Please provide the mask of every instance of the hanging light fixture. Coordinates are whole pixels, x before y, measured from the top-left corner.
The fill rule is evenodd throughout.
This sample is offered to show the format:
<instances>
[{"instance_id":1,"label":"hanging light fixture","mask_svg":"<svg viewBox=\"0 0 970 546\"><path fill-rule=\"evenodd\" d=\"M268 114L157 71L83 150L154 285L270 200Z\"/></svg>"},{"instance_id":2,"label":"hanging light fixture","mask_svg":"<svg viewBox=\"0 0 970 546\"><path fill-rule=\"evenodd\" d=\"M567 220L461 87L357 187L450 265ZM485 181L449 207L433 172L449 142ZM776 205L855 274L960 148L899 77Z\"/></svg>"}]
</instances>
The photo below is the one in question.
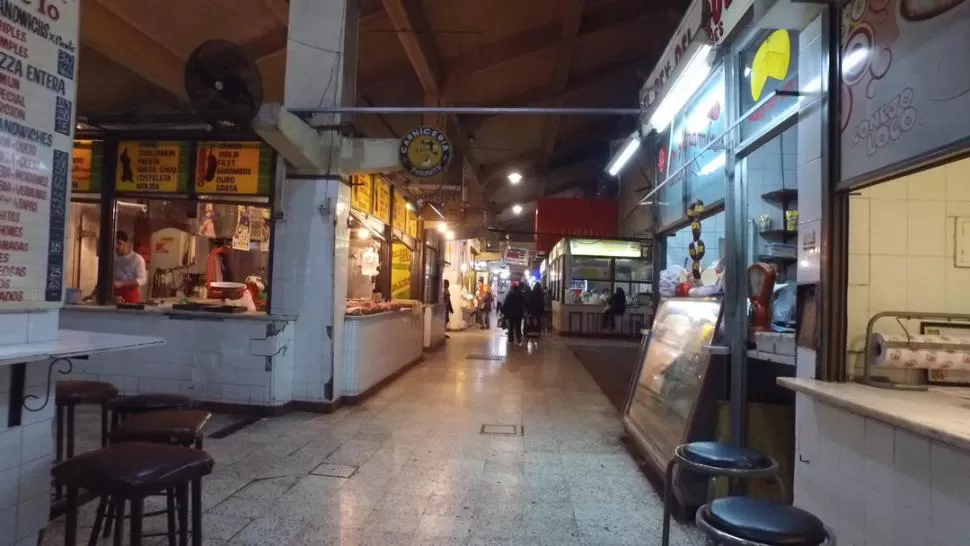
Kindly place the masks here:
<instances>
[{"instance_id":1,"label":"hanging light fixture","mask_svg":"<svg viewBox=\"0 0 970 546\"><path fill-rule=\"evenodd\" d=\"M639 148L641 143L639 132L634 132L628 137L620 151L607 165L607 171L610 176L616 176L624 168L626 164L634 155Z\"/></svg>"}]
</instances>

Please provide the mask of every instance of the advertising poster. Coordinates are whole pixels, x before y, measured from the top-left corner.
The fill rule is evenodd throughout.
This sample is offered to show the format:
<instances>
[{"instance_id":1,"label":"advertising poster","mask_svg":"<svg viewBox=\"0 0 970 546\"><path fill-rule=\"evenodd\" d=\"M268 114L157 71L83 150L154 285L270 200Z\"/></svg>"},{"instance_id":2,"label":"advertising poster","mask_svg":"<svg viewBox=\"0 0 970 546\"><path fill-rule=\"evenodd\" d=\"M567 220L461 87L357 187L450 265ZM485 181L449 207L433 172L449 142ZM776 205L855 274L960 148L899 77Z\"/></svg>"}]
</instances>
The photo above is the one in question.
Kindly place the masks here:
<instances>
[{"instance_id":1,"label":"advertising poster","mask_svg":"<svg viewBox=\"0 0 970 546\"><path fill-rule=\"evenodd\" d=\"M71 184L73 193L98 193L101 189L100 185L103 169L103 147L101 141L83 140L85 141L75 141L72 156Z\"/></svg>"},{"instance_id":2,"label":"advertising poster","mask_svg":"<svg viewBox=\"0 0 970 546\"><path fill-rule=\"evenodd\" d=\"M119 143L116 170L116 191L121 192L146 192L179 193L186 191L190 173L188 144L184 142L146 141L124 141Z\"/></svg>"},{"instance_id":3,"label":"advertising poster","mask_svg":"<svg viewBox=\"0 0 970 546\"><path fill-rule=\"evenodd\" d=\"M203 194L269 195L272 175L272 153L270 148L258 142L202 142L197 147L196 193Z\"/></svg>"},{"instance_id":4,"label":"advertising poster","mask_svg":"<svg viewBox=\"0 0 970 546\"><path fill-rule=\"evenodd\" d=\"M406 234L413 238L417 238L418 234L418 219L416 213L410 210L406 210Z\"/></svg>"},{"instance_id":5,"label":"advertising poster","mask_svg":"<svg viewBox=\"0 0 970 546\"><path fill-rule=\"evenodd\" d=\"M404 243L394 242L392 246L391 289L392 299L410 299L411 295L411 280L412 252Z\"/></svg>"},{"instance_id":6,"label":"advertising poster","mask_svg":"<svg viewBox=\"0 0 970 546\"><path fill-rule=\"evenodd\" d=\"M911 0L853 0L844 9L841 41L843 70L841 92L842 108L841 131L842 179L846 180L931 152L967 137L970 126L970 81L968 39L970 32L970 0L931 1Z\"/></svg>"},{"instance_id":7,"label":"advertising poster","mask_svg":"<svg viewBox=\"0 0 970 546\"><path fill-rule=\"evenodd\" d=\"M393 208L392 227L403 233L407 230L407 208L405 199L396 192L395 191L393 202Z\"/></svg>"},{"instance_id":8,"label":"advertising poster","mask_svg":"<svg viewBox=\"0 0 970 546\"><path fill-rule=\"evenodd\" d=\"M367 174L351 175L351 207L366 214L371 214L374 188L373 179L373 175Z\"/></svg>"},{"instance_id":9,"label":"advertising poster","mask_svg":"<svg viewBox=\"0 0 970 546\"><path fill-rule=\"evenodd\" d=\"M391 222L391 185L379 177L375 177L374 182L374 198L373 215L382 221L386 224Z\"/></svg>"},{"instance_id":10,"label":"advertising poster","mask_svg":"<svg viewBox=\"0 0 970 546\"><path fill-rule=\"evenodd\" d=\"M0 66L0 310L18 310L59 307L63 294L65 228L71 171L75 109L79 1L50 2L47 9L41 9L33 2L4 2L0 11L0 30L4 46Z\"/></svg>"}]
</instances>

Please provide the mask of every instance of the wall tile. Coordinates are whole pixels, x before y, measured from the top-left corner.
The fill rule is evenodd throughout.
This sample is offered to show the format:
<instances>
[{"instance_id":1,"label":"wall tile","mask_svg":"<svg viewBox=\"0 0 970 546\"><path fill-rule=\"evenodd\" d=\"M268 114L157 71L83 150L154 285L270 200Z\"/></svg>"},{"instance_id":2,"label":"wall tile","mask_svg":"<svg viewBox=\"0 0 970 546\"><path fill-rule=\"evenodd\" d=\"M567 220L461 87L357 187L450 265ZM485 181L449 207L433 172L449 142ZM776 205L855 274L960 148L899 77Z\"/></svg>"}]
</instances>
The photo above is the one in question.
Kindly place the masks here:
<instances>
[{"instance_id":1,"label":"wall tile","mask_svg":"<svg viewBox=\"0 0 970 546\"><path fill-rule=\"evenodd\" d=\"M907 267L907 311L943 310L947 306L946 277L947 259L940 257L909 257Z\"/></svg>"},{"instance_id":2,"label":"wall tile","mask_svg":"<svg viewBox=\"0 0 970 546\"><path fill-rule=\"evenodd\" d=\"M908 230L908 203L904 200L878 200L873 197L870 209L870 253L874 255L886 255L903 256L907 254Z\"/></svg>"},{"instance_id":3,"label":"wall tile","mask_svg":"<svg viewBox=\"0 0 970 546\"><path fill-rule=\"evenodd\" d=\"M946 204L942 201L909 201L907 215L908 221L908 238L907 247L909 256L928 256L941 257L945 256L945 224Z\"/></svg>"},{"instance_id":4,"label":"wall tile","mask_svg":"<svg viewBox=\"0 0 970 546\"><path fill-rule=\"evenodd\" d=\"M903 257L873 255L870 259L870 295L869 308L871 313L894 310L905 310L907 303L905 288L907 284L907 259Z\"/></svg>"},{"instance_id":5,"label":"wall tile","mask_svg":"<svg viewBox=\"0 0 970 546\"><path fill-rule=\"evenodd\" d=\"M945 166L946 186L946 196L948 200L965 201L970 201L970 160L965 159L963 160L951 163Z\"/></svg>"},{"instance_id":6,"label":"wall tile","mask_svg":"<svg viewBox=\"0 0 970 546\"><path fill-rule=\"evenodd\" d=\"M929 515L931 511L931 500L930 443L927 437L917 435L897 429L894 436L894 494L897 504L901 504L920 514Z\"/></svg>"},{"instance_id":7,"label":"wall tile","mask_svg":"<svg viewBox=\"0 0 970 546\"><path fill-rule=\"evenodd\" d=\"M849 215L851 228L849 231L849 254L869 254L870 250L869 244L870 222L870 200L866 198L862 198L858 196L850 196L849 201Z\"/></svg>"},{"instance_id":8,"label":"wall tile","mask_svg":"<svg viewBox=\"0 0 970 546\"><path fill-rule=\"evenodd\" d=\"M961 313L962 312L970 312L970 290L966 290L970 285L970 269L950 267L946 271L946 285L947 297L946 308L947 312Z\"/></svg>"},{"instance_id":9,"label":"wall tile","mask_svg":"<svg viewBox=\"0 0 970 546\"><path fill-rule=\"evenodd\" d=\"M934 168L915 173L907 176L908 200L918 200L943 201L947 200L946 184L946 170L942 168Z\"/></svg>"},{"instance_id":10,"label":"wall tile","mask_svg":"<svg viewBox=\"0 0 970 546\"><path fill-rule=\"evenodd\" d=\"M874 199L904 200L908 199L908 178L903 177L888 181L868 187L863 191L869 198Z\"/></svg>"},{"instance_id":11,"label":"wall tile","mask_svg":"<svg viewBox=\"0 0 970 546\"><path fill-rule=\"evenodd\" d=\"M865 337L866 323L870 317L869 308L869 288L866 286L849 286L847 290L847 339L850 350L862 350L865 343Z\"/></svg>"},{"instance_id":12,"label":"wall tile","mask_svg":"<svg viewBox=\"0 0 970 546\"><path fill-rule=\"evenodd\" d=\"M870 258L868 254L850 254L848 258L849 262L848 273L848 282L849 286L868 286L870 282L869 279L869 272Z\"/></svg>"}]
</instances>

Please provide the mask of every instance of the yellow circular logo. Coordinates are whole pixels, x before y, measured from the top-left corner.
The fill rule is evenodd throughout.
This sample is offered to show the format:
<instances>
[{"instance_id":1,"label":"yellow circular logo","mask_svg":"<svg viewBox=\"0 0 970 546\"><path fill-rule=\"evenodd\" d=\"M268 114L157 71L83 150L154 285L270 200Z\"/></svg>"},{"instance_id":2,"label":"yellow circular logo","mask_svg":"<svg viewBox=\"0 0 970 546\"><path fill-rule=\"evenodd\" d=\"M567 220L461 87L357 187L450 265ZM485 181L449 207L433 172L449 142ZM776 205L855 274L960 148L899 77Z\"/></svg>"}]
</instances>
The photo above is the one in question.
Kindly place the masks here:
<instances>
[{"instance_id":1,"label":"yellow circular logo","mask_svg":"<svg viewBox=\"0 0 970 546\"><path fill-rule=\"evenodd\" d=\"M422 126L411 130L402 138L399 150L399 158L402 165L407 172L413 176L421 178L433 177L443 172L450 161L452 153L452 146L445 133L434 128Z\"/></svg>"}]
</instances>

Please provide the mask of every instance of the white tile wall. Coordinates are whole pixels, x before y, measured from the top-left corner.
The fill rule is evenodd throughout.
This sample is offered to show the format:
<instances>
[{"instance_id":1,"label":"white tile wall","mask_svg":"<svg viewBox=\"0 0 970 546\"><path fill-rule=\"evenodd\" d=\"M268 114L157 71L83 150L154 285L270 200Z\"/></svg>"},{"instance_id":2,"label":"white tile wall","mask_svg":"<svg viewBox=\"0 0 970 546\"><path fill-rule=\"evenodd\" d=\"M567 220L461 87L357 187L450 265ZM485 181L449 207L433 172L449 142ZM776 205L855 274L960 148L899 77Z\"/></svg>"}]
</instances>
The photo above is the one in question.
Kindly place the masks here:
<instances>
[{"instance_id":1,"label":"white tile wall","mask_svg":"<svg viewBox=\"0 0 970 546\"><path fill-rule=\"evenodd\" d=\"M970 216L970 160L963 160L882 183L863 190L850 198L849 280L848 295L848 363L858 362L855 372L860 373L861 359L857 357L863 349L866 323L873 314L883 311L916 311L970 313L970 269L955 267L953 237L957 217ZM892 319L877 322L876 332L897 333L901 329ZM879 370L898 381L913 375ZM912 333L918 333L918 320L907 325Z\"/></svg>"},{"instance_id":2,"label":"white tile wall","mask_svg":"<svg viewBox=\"0 0 970 546\"><path fill-rule=\"evenodd\" d=\"M124 393L163 392L181 394L200 400L226 403L279 406L291 401L292 372L295 355L293 322L237 319L213 320L177 320L158 315L142 313L97 312L63 309L61 321L64 328L161 337L167 341L164 347L96 355L87 360L75 360L72 377L112 382ZM271 361L271 370L267 372L267 360Z\"/></svg>"},{"instance_id":3,"label":"white tile wall","mask_svg":"<svg viewBox=\"0 0 970 546\"><path fill-rule=\"evenodd\" d=\"M353 395L361 393L421 357L423 350L423 315L414 313L397 313L368 319L352 320L345 322L346 333L344 349L344 378L342 384L342 395Z\"/></svg>"},{"instance_id":4,"label":"white tile wall","mask_svg":"<svg viewBox=\"0 0 970 546\"><path fill-rule=\"evenodd\" d=\"M834 530L840 546L965 546L970 534L970 453L881 422L826 405L803 394L796 394L796 435L795 504L815 514Z\"/></svg>"},{"instance_id":5,"label":"white tile wall","mask_svg":"<svg viewBox=\"0 0 970 546\"><path fill-rule=\"evenodd\" d=\"M51 432L53 413L53 404L49 404L43 411L23 413L23 426L11 428L7 426L9 391L9 367L0 367L0 457L0 546L18 546L23 541L36 541L37 532L46 527L50 505L50 468L52 464L53 439ZM46 397L46 384L47 362L36 362L27 364L27 385L26 394L38 396L41 401Z\"/></svg>"}]
</instances>

